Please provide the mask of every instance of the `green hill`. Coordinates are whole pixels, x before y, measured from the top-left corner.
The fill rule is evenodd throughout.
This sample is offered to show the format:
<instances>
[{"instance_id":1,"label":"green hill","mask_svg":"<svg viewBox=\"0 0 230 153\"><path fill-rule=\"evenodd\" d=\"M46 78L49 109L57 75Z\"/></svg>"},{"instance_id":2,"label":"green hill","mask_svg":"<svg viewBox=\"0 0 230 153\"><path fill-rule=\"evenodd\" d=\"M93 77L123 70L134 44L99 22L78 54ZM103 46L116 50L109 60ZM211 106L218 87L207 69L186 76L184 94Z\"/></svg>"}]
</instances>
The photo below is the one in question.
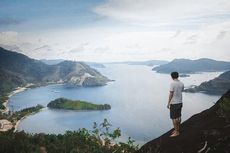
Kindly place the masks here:
<instances>
[{"instance_id":1,"label":"green hill","mask_svg":"<svg viewBox=\"0 0 230 153\"><path fill-rule=\"evenodd\" d=\"M76 100L75 101L63 98L59 98L54 100L49 103L48 103L47 107L51 108L60 109L77 110L107 110L111 109L111 106L108 104L102 104L104 105L98 104L93 104L88 102Z\"/></svg>"},{"instance_id":2,"label":"green hill","mask_svg":"<svg viewBox=\"0 0 230 153\"><path fill-rule=\"evenodd\" d=\"M223 73L219 76L213 79L202 83L198 86L194 86L196 87L186 89L185 92L204 92L210 94L222 94L226 92L226 91L230 89L230 71L227 71Z\"/></svg>"},{"instance_id":3,"label":"green hill","mask_svg":"<svg viewBox=\"0 0 230 153\"><path fill-rule=\"evenodd\" d=\"M93 69L83 62L65 61L55 65L48 65L38 60L32 59L24 55L19 53L6 50L0 47L0 83L1 81L0 88L0 100L2 103L2 97L5 97L5 94L12 91L15 87L22 86L28 83L32 83L38 85L44 85L52 83L66 83L77 86L99 86L106 85L107 82L110 81L109 79L98 72L97 70Z\"/></svg>"}]
</instances>

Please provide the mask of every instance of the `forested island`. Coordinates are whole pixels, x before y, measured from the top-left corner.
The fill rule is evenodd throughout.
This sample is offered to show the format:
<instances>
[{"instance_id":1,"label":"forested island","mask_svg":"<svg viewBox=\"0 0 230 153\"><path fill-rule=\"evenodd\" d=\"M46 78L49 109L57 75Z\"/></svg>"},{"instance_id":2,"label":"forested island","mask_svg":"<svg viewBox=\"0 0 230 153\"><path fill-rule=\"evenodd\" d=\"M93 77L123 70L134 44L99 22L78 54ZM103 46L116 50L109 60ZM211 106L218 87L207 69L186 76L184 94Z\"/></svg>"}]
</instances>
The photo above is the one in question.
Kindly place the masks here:
<instances>
[{"instance_id":1,"label":"forested island","mask_svg":"<svg viewBox=\"0 0 230 153\"><path fill-rule=\"evenodd\" d=\"M111 109L111 106L108 104L94 104L89 102L77 100L72 100L64 98L59 98L54 100L49 103L48 103L47 107L50 108L54 109L58 109L75 110L107 110Z\"/></svg>"}]
</instances>

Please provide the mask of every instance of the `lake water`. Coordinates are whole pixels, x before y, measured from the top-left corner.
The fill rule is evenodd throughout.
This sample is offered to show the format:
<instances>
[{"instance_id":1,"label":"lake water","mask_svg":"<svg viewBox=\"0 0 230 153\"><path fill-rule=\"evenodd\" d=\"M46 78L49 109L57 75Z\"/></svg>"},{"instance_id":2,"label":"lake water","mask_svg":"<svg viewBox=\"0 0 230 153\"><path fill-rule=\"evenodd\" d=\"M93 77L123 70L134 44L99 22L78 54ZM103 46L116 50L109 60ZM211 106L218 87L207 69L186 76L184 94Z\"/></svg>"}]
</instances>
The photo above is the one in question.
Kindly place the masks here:
<instances>
[{"instance_id":1,"label":"lake water","mask_svg":"<svg viewBox=\"0 0 230 153\"><path fill-rule=\"evenodd\" d=\"M120 127L122 134L122 140L125 142L130 135L137 143L142 144L161 135L172 128L172 124L169 115L169 110L166 108L167 104L169 90L169 86L171 79L168 74L160 74L153 71L151 67L138 65L112 64L109 64L104 68L98 69L102 74L115 81L101 87L70 87L66 85L51 85L27 90L23 92L13 95L9 100L9 106L11 110L17 110L41 104L45 106L52 100L61 97L63 97L75 100L83 100L99 104L109 103L112 107L112 109L108 111L79 111L53 110L46 108L41 111L22 120L19 126L19 130L24 130L30 133L37 133L41 132L46 133L63 133L67 130L77 130L80 128L92 129L93 122L101 123L105 117L107 118L114 128ZM184 101L183 108L183 114L182 119L186 120L194 114L198 113L210 107L218 100L220 96L212 96L200 93L184 93L183 96ZM189 77L179 79L184 82L185 86L195 85L199 85L200 83L214 78L220 74L220 72L211 73L193 74Z\"/></svg>"}]
</instances>

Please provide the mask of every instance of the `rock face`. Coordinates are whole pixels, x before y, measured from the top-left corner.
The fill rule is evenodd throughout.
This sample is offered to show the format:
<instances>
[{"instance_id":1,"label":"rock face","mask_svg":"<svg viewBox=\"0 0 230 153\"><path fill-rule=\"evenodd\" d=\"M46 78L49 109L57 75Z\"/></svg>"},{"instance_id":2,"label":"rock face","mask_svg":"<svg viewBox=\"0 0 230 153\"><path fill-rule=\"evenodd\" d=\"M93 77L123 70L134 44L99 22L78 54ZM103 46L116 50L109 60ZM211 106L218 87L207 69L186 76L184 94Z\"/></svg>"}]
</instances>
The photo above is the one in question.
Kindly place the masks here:
<instances>
[{"instance_id":1,"label":"rock face","mask_svg":"<svg viewBox=\"0 0 230 153\"><path fill-rule=\"evenodd\" d=\"M222 71L230 70L230 62L218 61L210 59L204 58L196 60L182 59L176 59L171 62L167 64L161 65L152 69L155 71L161 73L170 73L174 71L178 71L180 73L190 73L203 72Z\"/></svg>"},{"instance_id":2,"label":"rock face","mask_svg":"<svg viewBox=\"0 0 230 153\"><path fill-rule=\"evenodd\" d=\"M230 89L230 71L227 71L225 72L216 78L213 79L206 82L201 83L199 86L194 86L196 87L186 89L185 92L203 92L209 94L213 94L220 95L224 93L229 89Z\"/></svg>"},{"instance_id":3,"label":"rock face","mask_svg":"<svg viewBox=\"0 0 230 153\"><path fill-rule=\"evenodd\" d=\"M4 132L9 130L13 128L13 124L9 121L5 119L1 119L0 122L0 132Z\"/></svg>"},{"instance_id":4,"label":"rock face","mask_svg":"<svg viewBox=\"0 0 230 153\"><path fill-rule=\"evenodd\" d=\"M181 135L177 137L173 138L169 137L172 131L172 130L164 134L158 138L151 141L142 146L137 152L138 153L195 153L199 152L200 153L212 152L219 153L230 153L230 90L228 90L216 103L215 105L208 109L200 113L193 116L184 122L181 127Z\"/></svg>"}]
</instances>

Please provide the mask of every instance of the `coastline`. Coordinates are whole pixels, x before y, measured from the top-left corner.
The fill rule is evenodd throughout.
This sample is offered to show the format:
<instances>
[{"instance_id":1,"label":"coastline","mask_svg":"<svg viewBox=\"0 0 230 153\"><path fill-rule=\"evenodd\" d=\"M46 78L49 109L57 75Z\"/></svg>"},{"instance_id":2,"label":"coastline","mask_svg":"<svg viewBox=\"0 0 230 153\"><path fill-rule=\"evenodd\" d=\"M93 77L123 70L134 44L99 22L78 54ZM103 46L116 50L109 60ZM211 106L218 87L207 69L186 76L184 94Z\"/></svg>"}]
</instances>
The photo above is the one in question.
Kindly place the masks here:
<instances>
[{"instance_id":1,"label":"coastline","mask_svg":"<svg viewBox=\"0 0 230 153\"><path fill-rule=\"evenodd\" d=\"M41 109L37 112L35 112L28 114L27 115L22 117L22 118L18 120L14 126L14 132L18 131L18 127L21 121L25 119L27 117L31 115L33 115L47 108L43 108Z\"/></svg>"},{"instance_id":2,"label":"coastline","mask_svg":"<svg viewBox=\"0 0 230 153\"><path fill-rule=\"evenodd\" d=\"M5 107L5 109L0 111L3 113L8 113L9 111L9 107L7 105L9 101L9 98L14 95L18 93L22 92L29 88L31 86L35 84L30 83L28 84L24 85L26 86L21 87L17 87L14 91L10 92L8 96L7 95L7 99L3 104Z\"/></svg>"},{"instance_id":3,"label":"coastline","mask_svg":"<svg viewBox=\"0 0 230 153\"><path fill-rule=\"evenodd\" d=\"M4 100L6 101L2 103L5 107L4 111L3 109L0 109L0 112L4 113L8 113L9 111L9 107L7 105L9 101L10 97L16 94L24 91L30 88L45 86L50 85L55 83L46 84L42 85L40 85L42 84L38 85L31 83L29 83L24 86L15 88L15 90L11 91L13 92L8 93L7 100ZM29 114L16 121L16 123L12 123L11 121L12 127L13 129L14 127L14 131L15 133L18 129L18 127L21 121L27 117L36 113L38 112L34 112L34 113ZM2 128L4 129L0 129L4 131L10 130L8 129ZM58 84L62 85L64 83L56 83L54 84ZM43 109L39 110L40 111Z\"/></svg>"}]
</instances>

